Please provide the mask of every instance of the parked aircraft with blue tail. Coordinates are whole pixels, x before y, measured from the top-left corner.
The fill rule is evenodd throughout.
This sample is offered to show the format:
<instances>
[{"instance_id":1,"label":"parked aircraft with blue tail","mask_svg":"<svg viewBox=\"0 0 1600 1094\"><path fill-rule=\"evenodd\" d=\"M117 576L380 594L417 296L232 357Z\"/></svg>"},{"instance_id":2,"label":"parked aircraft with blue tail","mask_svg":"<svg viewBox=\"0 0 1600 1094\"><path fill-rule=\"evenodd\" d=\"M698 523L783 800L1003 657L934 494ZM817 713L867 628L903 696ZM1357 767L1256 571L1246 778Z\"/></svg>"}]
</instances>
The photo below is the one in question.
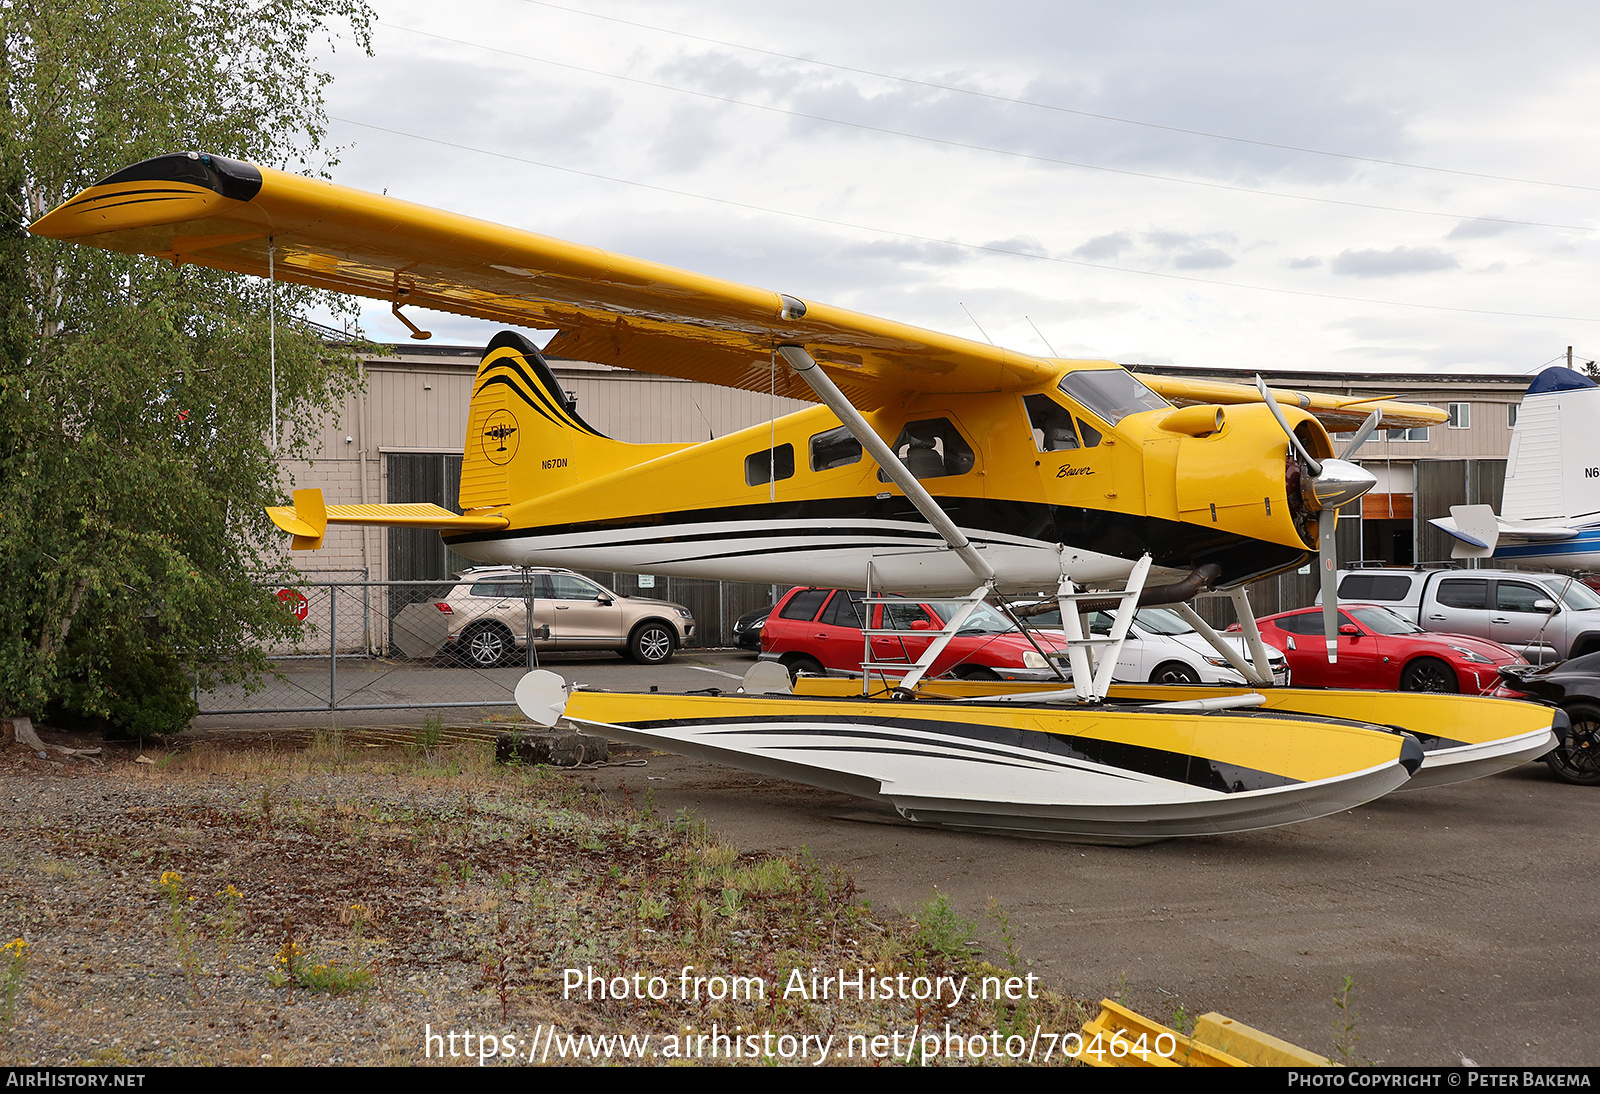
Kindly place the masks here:
<instances>
[{"instance_id":1,"label":"parked aircraft with blue tail","mask_svg":"<svg viewBox=\"0 0 1600 1094\"><path fill-rule=\"evenodd\" d=\"M1600 569L1600 448L1593 433L1600 420L1600 385L1583 374L1561 365L1543 370L1528 388L1518 414L1511 444L1500 515L1487 505L1452 506L1450 516L1429 521L1454 538L1452 558L1490 558L1518 565L1570 570Z\"/></svg>"}]
</instances>

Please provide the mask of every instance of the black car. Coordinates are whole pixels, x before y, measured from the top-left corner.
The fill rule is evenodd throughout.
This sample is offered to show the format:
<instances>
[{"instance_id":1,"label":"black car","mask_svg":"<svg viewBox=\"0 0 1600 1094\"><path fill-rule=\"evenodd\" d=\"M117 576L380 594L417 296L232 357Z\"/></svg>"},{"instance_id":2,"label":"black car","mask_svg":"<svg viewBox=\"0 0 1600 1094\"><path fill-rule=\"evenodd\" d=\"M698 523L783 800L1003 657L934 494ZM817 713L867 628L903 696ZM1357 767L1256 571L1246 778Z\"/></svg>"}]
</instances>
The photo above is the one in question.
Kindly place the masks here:
<instances>
[{"instance_id":1,"label":"black car","mask_svg":"<svg viewBox=\"0 0 1600 1094\"><path fill-rule=\"evenodd\" d=\"M736 647L759 653L761 632L767 618L772 610L772 606L768 605L745 614L734 624L732 631L733 642Z\"/></svg>"},{"instance_id":2,"label":"black car","mask_svg":"<svg viewBox=\"0 0 1600 1094\"><path fill-rule=\"evenodd\" d=\"M1564 781L1580 785L1600 785L1600 653L1592 653L1547 666L1519 665L1501 667L1499 673L1507 688L1559 707L1572 723L1558 747L1543 758L1554 773Z\"/></svg>"}]
</instances>

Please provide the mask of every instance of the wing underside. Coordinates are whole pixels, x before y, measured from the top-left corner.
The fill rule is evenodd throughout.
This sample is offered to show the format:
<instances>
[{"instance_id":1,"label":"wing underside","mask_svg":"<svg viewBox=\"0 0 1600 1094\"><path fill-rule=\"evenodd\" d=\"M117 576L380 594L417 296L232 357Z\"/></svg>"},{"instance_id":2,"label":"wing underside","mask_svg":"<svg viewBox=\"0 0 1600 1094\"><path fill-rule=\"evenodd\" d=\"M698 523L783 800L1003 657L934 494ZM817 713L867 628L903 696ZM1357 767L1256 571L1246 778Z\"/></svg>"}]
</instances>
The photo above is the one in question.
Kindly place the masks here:
<instances>
[{"instance_id":1,"label":"wing underside","mask_svg":"<svg viewBox=\"0 0 1600 1094\"><path fill-rule=\"evenodd\" d=\"M1027 355L478 220L223 158L175 154L138 164L88 189L32 225L35 234L265 277L270 269L281 280L323 289L563 333L551 352L599 362L815 401L809 387L772 359L777 344L803 344L858 404L870 409L919 392L991 392L1038 385L1057 371L1052 364Z\"/></svg>"},{"instance_id":2,"label":"wing underside","mask_svg":"<svg viewBox=\"0 0 1600 1094\"><path fill-rule=\"evenodd\" d=\"M134 164L86 190L30 226L34 234L240 273L273 276L296 284L560 333L547 348L549 354L814 401L810 387L774 359L778 345L803 345L855 405L864 410L899 403L918 393L983 393L1036 388L1052 381L1069 363L1020 353L365 192L216 156L180 152ZM1354 428L1378 405L1386 423L1398 427L1442 423L1445 414L1431 407L1275 391L1278 401L1307 409L1331 430ZM1177 403L1261 401L1253 388L1142 376L1148 385Z\"/></svg>"}]
</instances>

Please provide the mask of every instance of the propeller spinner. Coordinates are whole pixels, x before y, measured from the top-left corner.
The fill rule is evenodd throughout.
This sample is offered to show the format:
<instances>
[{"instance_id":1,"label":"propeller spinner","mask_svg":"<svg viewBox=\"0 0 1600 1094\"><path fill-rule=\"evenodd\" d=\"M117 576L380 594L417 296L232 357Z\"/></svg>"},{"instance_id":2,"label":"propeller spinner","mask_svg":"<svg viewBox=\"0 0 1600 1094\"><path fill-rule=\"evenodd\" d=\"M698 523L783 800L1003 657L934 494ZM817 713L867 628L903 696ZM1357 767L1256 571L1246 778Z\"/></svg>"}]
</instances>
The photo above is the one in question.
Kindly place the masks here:
<instances>
[{"instance_id":1,"label":"propeller spinner","mask_svg":"<svg viewBox=\"0 0 1600 1094\"><path fill-rule=\"evenodd\" d=\"M1338 609L1336 591L1337 566L1335 536L1338 508L1361 497L1376 485L1376 477L1349 459L1369 437L1381 421L1381 411L1375 410L1368 416L1339 457L1317 460L1306 450L1262 378L1258 375L1255 381L1264 401L1288 438L1290 449L1299 464L1297 475L1291 474L1291 485L1298 479L1300 495L1308 511L1316 513L1318 560L1323 608L1324 628L1328 662L1337 663Z\"/></svg>"}]
</instances>

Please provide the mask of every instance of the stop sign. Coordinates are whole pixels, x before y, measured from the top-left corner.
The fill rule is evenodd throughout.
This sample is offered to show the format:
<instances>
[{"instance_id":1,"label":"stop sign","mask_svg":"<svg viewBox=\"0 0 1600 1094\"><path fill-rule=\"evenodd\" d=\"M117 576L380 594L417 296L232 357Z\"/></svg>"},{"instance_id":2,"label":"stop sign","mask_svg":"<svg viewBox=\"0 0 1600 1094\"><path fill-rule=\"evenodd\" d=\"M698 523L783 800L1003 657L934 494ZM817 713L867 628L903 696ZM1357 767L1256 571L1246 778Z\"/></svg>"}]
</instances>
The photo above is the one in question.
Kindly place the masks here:
<instances>
[{"instance_id":1,"label":"stop sign","mask_svg":"<svg viewBox=\"0 0 1600 1094\"><path fill-rule=\"evenodd\" d=\"M305 621L308 615L309 605L306 596L297 590L284 587L277 592L277 598L284 607L300 621Z\"/></svg>"}]
</instances>

